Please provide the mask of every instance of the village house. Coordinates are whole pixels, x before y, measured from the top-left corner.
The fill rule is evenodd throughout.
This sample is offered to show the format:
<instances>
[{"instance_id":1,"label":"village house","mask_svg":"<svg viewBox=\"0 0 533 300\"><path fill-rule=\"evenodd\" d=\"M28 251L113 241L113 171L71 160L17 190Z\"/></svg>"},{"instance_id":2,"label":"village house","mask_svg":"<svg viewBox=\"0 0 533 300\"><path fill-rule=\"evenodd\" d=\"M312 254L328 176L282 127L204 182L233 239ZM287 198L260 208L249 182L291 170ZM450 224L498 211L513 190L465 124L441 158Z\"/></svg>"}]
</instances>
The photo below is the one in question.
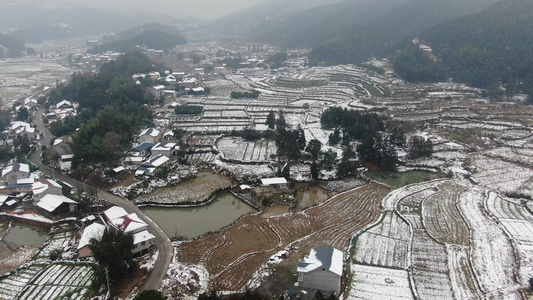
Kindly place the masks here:
<instances>
[{"instance_id":1,"label":"village house","mask_svg":"<svg viewBox=\"0 0 533 300\"><path fill-rule=\"evenodd\" d=\"M31 185L32 192L34 201L35 200L39 200L46 195L50 194L57 195L62 195L62 186L58 183L55 181L51 179L42 178L35 182Z\"/></svg>"},{"instance_id":2,"label":"village house","mask_svg":"<svg viewBox=\"0 0 533 300\"><path fill-rule=\"evenodd\" d=\"M163 85L153 85L147 88L148 92L157 99L158 99L165 96L165 91L166 93L165 86Z\"/></svg>"},{"instance_id":3,"label":"village house","mask_svg":"<svg viewBox=\"0 0 533 300\"><path fill-rule=\"evenodd\" d=\"M78 208L78 204L77 202L62 195L47 194L38 200L33 204L51 214L59 214L69 212L75 212Z\"/></svg>"},{"instance_id":4,"label":"village house","mask_svg":"<svg viewBox=\"0 0 533 300\"><path fill-rule=\"evenodd\" d=\"M159 143L158 143L152 147L151 151L153 156L162 155L167 157L171 157L175 155L177 150L179 150L179 145L177 148L176 143L166 142L161 142Z\"/></svg>"},{"instance_id":5,"label":"village house","mask_svg":"<svg viewBox=\"0 0 533 300\"><path fill-rule=\"evenodd\" d=\"M9 185L16 185L18 180L21 179L28 178L30 173L29 165L22 163L14 162L14 163L8 166L2 170L2 177L3 181Z\"/></svg>"},{"instance_id":6,"label":"village house","mask_svg":"<svg viewBox=\"0 0 533 300\"><path fill-rule=\"evenodd\" d=\"M105 218L110 226L112 226L116 229L123 231L125 233L132 233L134 245L131 253L139 253L152 247L155 243L155 236L149 233L147 230L148 225L139 218L135 213L129 215L122 207L114 206L104 212Z\"/></svg>"},{"instance_id":7,"label":"village house","mask_svg":"<svg viewBox=\"0 0 533 300\"><path fill-rule=\"evenodd\" d=\"M271 178L261 179L262 186L267 187L274 187L278 189L286 189L287 187L287 181L285 178L281 177L279 178Z\"/></svg>"},{"instance_id":8,"label":"village house","mask_svg":"<svg viewBox=\"0 0 533 300\"><path fill-rule=\"evenodd\" d=\"M134 147L130 150L130 155L133 157L145 157L151 154L151 150L154 145L154 144L149 142L145 142L141 144Z\"/></svg>"},{"instance_id":9,"label":"village house","mask_svg":"<svg viewBox=\"0 0 533 300\"><path fill-rule=\"evenodd\" d=\"M156 80L160 78L160 73L156 71L151 71L153 72L149 72L148 75L151 78L149 79Z\"/></svg>"},{"instance_id":10,"label":"village house","mask_svg":"<svg viewBox=\"0 0 533 300\"><path fill-rule=\"evenodd\" d=\"M104 225L97 223L93 223L88 226L84 228L83 232L77 246L78 254L79 258L86 257L91 257L93 254L89 247L90 241L92 239L101 240L101 239L106 228Z\"/></svg>"},{"instance_id":11,"label":"village house","mask_svg":"<svg viewBox=\"0 0 533 300\"><path fill-rule=\"evenodd\" d=\"M170 158L163 155L157 155L152 157L148 160L147 161L142 163L135 173L136 176L140 176L145 175L152 176L155 174L155 170L158 168L163 166L167 164Z\"/></svg>"},{"instance_id":12,"label":"village house","mask_svg":"<svg viewBox=\"0 0 533 300\"><path fill-rule=\"evenodd\" d=\"M160 133L160 131L154 128L150 128L143 130L138 136L138 141L140 144L145 143L150 143L155 144L158 140Z\"/></svg>"},{"instance_id":13,"label":"village house","mask_svg":"<svg viewBox=\"0 0 533 300\"><path fill-rule=\"evenodd\" d=\"M23 136L27 136L29 140L31 140L35 139L35 128L34 128L28 123L20 121L14 121L12 122L11 122L9 127L6 132L8 136L14 138L18 136L18 135Z\"/></svg>"},{"instance_id":14,"label":"village house","mask_svg":"<svg viewBox=\"0 0 533 300\"><path fill-rule=\"evenodd\" d=\"M326 292L333 292L339 294L341 289L341 281L343 270L343 252L328 245L325 245L311 250L308 256L298 262L297 273L298 271L298 287L309 288L319 290Z\"/></svg>"},{"instance_id":15,"label":"village house","mask_svg":"<svg viewBox=\"0 0 533 300\"><path fill-rule=\"evenodd\" d=\"M200 84L199 83L196 78L192 77L191 77L182 81L181 84L184 88L189 89L191 89L196 87Z\"/></svg>"},{"instance_id":16,"label":"village house","mask_svg":"<svg viewBox=\"0 0 533 300\"><path fill-rule=\"evenodd\" d=\"M62 109L73 108L73 106L71 102L67 100L64 100L60 101L60 102L56 104L56 109Z\"/></svg>"}]
</instances>

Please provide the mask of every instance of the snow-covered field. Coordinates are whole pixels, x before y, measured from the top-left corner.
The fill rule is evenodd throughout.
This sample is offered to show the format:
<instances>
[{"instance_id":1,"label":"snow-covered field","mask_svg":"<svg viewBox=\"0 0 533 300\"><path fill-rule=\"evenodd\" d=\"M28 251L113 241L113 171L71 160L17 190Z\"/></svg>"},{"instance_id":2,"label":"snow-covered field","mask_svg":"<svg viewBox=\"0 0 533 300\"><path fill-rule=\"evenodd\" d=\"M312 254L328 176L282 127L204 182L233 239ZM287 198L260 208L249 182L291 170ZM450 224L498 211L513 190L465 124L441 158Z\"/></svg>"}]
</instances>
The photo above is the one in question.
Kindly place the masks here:
<instances>
[{"instance_id":1,"label":"snow-covered field","mask_svg":"<svg viewBox=\"0 0 533 300\"><path fill-rule=\"evenodd\" d=\"M94 277L92 267L87 265L53 264L46 267L39 265L35 265L20 270L16 273L0 280L0 297L6 299L58 299L64 297L71 299L85 299L89 292L89 288Z\"/></svg>"},{"instance_id":2,"label":"snow-covered field","mask_svg":"<svg viewBox=\"0 0 533 300\"><path fill-rule=\"evenodd\" d=\"M361 299L374 299L378 300L385 299L414 299L410 286L408 272L404 270L376 267L357 264L352 264L350 268L353 275L349 293L346 299L352 300Z\"/></svg>"}]
</instances>

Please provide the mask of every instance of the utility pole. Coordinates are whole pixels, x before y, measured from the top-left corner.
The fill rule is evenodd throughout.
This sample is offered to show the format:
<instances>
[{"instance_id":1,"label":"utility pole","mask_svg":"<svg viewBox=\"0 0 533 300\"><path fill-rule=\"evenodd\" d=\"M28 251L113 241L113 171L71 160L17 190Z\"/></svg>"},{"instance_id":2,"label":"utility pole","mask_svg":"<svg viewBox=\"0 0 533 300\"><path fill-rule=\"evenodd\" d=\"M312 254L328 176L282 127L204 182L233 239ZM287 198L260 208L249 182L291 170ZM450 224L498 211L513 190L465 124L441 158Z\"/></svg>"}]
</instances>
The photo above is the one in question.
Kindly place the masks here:
<instances>
[{"instance_id":1,"label":"utility pole","mask_svg":"<svg viewBox=\"0 0 533 300\"><path fill-rule=\"evenodd\" d=\"M105 270L106 274L107 288L106 299L110 299L110 287L108 273L108 269L106 266Z\"/></svg>"}]
</instances>

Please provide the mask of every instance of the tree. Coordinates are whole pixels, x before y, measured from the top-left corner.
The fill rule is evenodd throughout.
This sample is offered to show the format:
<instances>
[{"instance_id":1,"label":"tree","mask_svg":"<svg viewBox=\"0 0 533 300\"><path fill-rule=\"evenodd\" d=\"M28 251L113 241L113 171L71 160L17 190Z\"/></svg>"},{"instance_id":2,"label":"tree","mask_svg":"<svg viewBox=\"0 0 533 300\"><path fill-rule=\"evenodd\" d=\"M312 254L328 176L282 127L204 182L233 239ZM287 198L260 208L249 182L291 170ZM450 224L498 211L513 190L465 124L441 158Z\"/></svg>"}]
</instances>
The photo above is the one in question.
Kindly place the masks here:
<instances>
[{"instance_id":1,"label":"tree","mask_svg":"<svg viewBox=\"0 0 533 300\"><path fill-rule=\"evenodd\" d=\"M136 262L133 259L133 255L131 251L133 248L133 236L116 229L110 227L104 231L101 240L93 239L90 240L89 246L94 258L98 264L98 268L95 274L97 278L96 282L103 283L107 272L110 281L114 281L122 278L129 273L137 268Z\"/></svg>"},{"instance_id":2,"label":"tree","mask_svg":"<svg viewBox=\"0 0 533 300\"><path fill-rule=\"evenodd\" d=\"M333 131L335 132L331 134L330 133L328 143L331 145L337 145L341 140L340 134L340 130L341 129L337 128Z\"/></svg>"},{"instance_id":3,"label":"tree","mask_svg":"<svg viewBox=\"0 0 533 300\"><path fill-rule=\"evenodd\" d=\"M266 124L270 130L275 128L276 120L275 115L273 111L269 111L271 112L267 115Z\"/></svg>"},{"instance_id":4,"label":"tree","mask_svg":"<svg viewBox=\"0 0 533 300\"><path fill-rule=\"evenodd\" d=\"M27 108L25 107L20 107L17 113L17 120L21 121L25 121L27 120L29 116L29 112Z\"/></svg>"},{"instance_id":5,"label":"tree","mask_svg":"<svg viewBox=\"0 0 533 300\"><path fill-rule=\"evenodd\" d=\"M334 167L336 162L337 154L338 153L334 152L330 149L327 150L329 151L324 152L322 156L321 165L324 169L328 170L332 170Z\"/></svg>"},{"instance_id":6,"label":"tree","mask_svg":"<svg viewBox=\"0 0 533 300\"><path fill-rule=\"evenodd\" d=\"M315 180L315 181L319 179L319 167L316 161L312 163L310 172L311 172L312 179Z\"/></svg>"},{"instance_id":7,"label":"tree","mask_svg":"<svg viewBox=\"0 0 533 300\"><path fill-rule=\"evenodd\" d=\"M134 300L165 300L167 299L160 291L154 290L144 290L135 296Z\"/></svg>"},{"instance_id":8,"label":"tree","mask_svg":"<svg viewBox=\"0 0 533 300\"><path fill-rule=\"evenodd\" d=\"M433 147L432 143L428 138L427 140L422 137L416 136L415 136L411 138L410 143L409 157L413 159L415 159L425 157L429 157L432 155L433 151Z\"/></svg>"},{"instance_id":9,"label":"tree","mask_svg":"<svg viewBox=\"0 0 533 300\"><path fill-rule=\"evenodd\" d=\"M287 130L288 126L285 119L283 111L280 111L279 116L276 120L276 128L278 132L280 131Z\"/></svg>"},{"instance_id":10,"label":"tree","mask_svg":"<svg viewBox=\"0 0 533 300\"><path fill-rule=\"evenodd\" d=\"M308 144L305 150L310 153L313 159L313 161L316 161L318 158L322 147L322 143L318 140L316 139L312 139Z\"/></svg>"}]
</instances>

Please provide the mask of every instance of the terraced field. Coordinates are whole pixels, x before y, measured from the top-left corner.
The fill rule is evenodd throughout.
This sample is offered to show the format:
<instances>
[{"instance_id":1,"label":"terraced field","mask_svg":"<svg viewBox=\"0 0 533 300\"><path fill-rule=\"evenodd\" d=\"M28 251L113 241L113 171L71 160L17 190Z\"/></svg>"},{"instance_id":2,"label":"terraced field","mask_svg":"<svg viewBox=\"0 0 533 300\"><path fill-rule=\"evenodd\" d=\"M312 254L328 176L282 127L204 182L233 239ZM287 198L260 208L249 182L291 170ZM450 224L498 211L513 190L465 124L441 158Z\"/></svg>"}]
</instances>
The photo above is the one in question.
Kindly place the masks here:
<instances>
[{"instance_id":1,"label":"terraced field","mask_svg":"<svg viewBox=\"0 0 533 300\"><path fill-rule=\"evenodd\" d=\"M339 249L347 249L351 236L366 226L376 221L380 214L380 204L383 198L391 189L379 184L370 184L363 187L340 194L322 204L297 213L293 213L262 219L260 215L247 216L242 218L233 225L220 232L192 241L181 243L178 248L177 257L180 262L194 264L203 263L210 274L210 288L218 290L240 290L257 270L276 252L288 246L298 248L300 252L305 253L312 248L326 244L331 245Z\"/></svg>"}]
</instances>

